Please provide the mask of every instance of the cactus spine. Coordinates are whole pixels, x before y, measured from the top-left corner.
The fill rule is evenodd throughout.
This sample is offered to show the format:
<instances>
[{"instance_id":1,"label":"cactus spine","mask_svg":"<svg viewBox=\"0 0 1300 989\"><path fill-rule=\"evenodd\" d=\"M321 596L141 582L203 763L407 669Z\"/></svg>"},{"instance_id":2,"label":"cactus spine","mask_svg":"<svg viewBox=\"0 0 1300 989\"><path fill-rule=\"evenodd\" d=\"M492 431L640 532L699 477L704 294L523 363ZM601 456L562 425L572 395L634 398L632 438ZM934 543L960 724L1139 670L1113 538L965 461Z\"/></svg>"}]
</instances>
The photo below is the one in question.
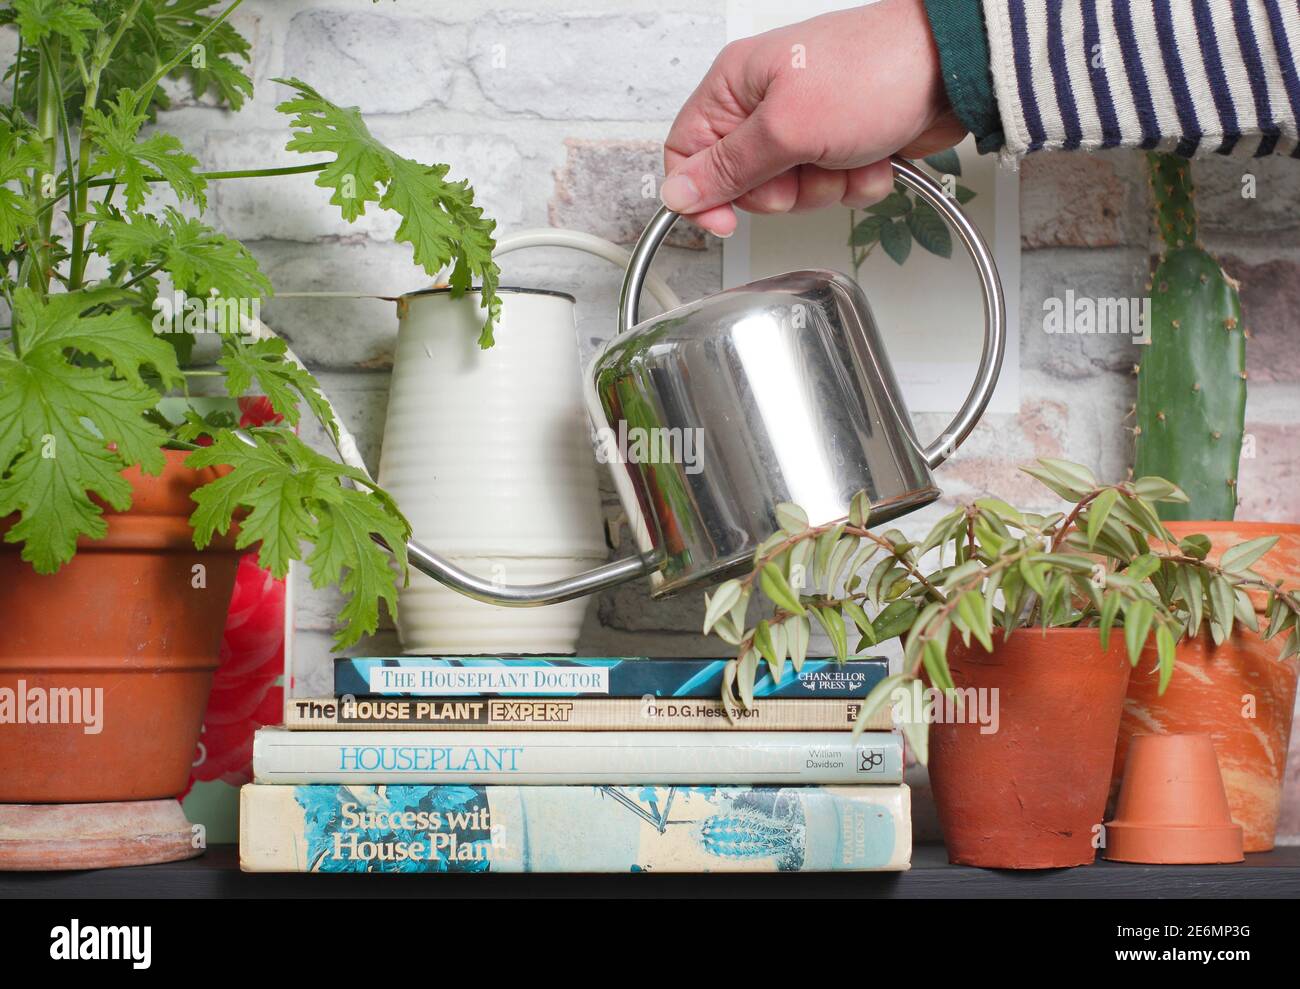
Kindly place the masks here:
<instances>
[{"instance_id":1,"label":"cactus spine","mask_svg":"<svg viewBox=\"0 0 1300 989\"><path fill-rule=\"evenodd\" d=\"M1189 504L1160 504L1160 515L1166 519L1232 520L1236 506L1238 469L1243 437L1246 399L1245 342L1237 286L1199 242L1189 163L1176 155L1148 154L1155 218L1165 248L1151 281L1150 344L1142 348L1137 378L1135 476L1158 475L1176 483L1190 496Z\"/></svg>"}]
</instances>

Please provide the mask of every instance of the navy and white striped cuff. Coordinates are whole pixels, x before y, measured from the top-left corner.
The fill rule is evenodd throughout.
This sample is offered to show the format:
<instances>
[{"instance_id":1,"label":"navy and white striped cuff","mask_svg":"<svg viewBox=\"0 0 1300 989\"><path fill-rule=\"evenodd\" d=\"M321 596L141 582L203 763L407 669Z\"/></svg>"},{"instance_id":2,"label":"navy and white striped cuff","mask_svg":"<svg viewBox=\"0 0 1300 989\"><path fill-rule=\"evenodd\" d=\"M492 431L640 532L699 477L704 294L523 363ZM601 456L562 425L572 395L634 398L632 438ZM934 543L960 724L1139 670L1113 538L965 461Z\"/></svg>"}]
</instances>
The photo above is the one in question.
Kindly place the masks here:
<instances>
[{"instance_id":1,"label":"navy and white striped cuff","mask_svg":"<svg viewBox=\"0 0 1300 989\"><path fill-rule=\"evenodd\" d=\"M1172 151L1187 156L1210 153L1252 155L1289 154L1300 159L1297 120L1300 116L1300 0L983 0L995 90L1009 154L1020 155L1043 149L1084 150L1119 147Z\"/></svg>"}]
</instances>

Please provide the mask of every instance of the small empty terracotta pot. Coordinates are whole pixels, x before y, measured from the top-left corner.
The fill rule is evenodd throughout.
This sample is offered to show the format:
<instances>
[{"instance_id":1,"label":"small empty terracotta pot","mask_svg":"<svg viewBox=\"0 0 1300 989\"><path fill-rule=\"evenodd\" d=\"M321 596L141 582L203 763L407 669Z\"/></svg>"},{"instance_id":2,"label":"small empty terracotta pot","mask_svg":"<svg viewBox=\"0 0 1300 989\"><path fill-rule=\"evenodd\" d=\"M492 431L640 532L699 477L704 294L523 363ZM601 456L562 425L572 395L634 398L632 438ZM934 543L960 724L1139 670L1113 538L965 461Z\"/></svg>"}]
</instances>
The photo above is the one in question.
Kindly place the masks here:
<instances>
[{"instance_id":1,"label":"small empty terracotta pot","mask_svg":"<svg viewBox=\"0 0 1300 989\"><path fill-rule=\"evenodd\" d=\"M1106 825L1103 857L1116 861L1162 864L1186 864L1239 862L1244 860L1242 827L1233 823L1212 739L1204 734L1143 735L1132 739L1114 820Z\"/></svg>"}]
</instances>

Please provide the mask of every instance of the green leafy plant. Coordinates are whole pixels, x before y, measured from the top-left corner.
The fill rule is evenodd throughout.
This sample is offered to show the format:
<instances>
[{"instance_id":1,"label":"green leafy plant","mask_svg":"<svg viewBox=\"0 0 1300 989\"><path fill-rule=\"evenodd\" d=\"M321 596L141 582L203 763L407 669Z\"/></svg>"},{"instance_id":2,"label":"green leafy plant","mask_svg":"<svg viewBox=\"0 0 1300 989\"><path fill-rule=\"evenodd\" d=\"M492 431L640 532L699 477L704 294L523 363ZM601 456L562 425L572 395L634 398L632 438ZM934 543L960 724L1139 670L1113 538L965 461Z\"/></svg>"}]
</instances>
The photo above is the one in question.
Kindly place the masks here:
<instances>
[{"instance_id":1,"label":"green leafy plant","mask_svg":"<svg viewBox=\"0 0 1300 989\"><path fill-rule=\"evenodd\" d=\"M893 191L883 200L867 208L861 220L857 210L850 210L850 232L848 243L855 276L859 276L861 267L878 245L897 264L902 265L910 255L913 241L929 252L943 258L950 258L952 253L952 238L946 222L934 208L920 200L900 183L895 183ZM924 158L925 162L945 177L951 176L954 183L951 194L959 204L966 204L977 194L967 187L956 183L954 178L961 175L961 162L954 148Z\"/></svg>"},{"instance_id":2,"label":"green leafy plant","mask_svg":"<svg viewBox=\"0 0 1300 989\"><path fill-rule=\"evenodd\" d=\"M1164 250L1152 276L1150 341L1140 358L1135 428L1135 473L1157 473L1177 482L1189 495L1188 503L1163 506L1162 518L1232 521L1238 500L1237 480L1243 440L1247 392L1246 345L1237 285L1199 241L1189 161L1173 154L1148 154L1149 173L1158 230Z\"/></svg>"},{"instance_id":3,"label":"green leafy plant","mask_svg":"<svg viewBox=\"0 0 1300 989\"><path fill-rule=\"evenodd\" d=\"M363 474L315 453L294 434L301 404L337 439L337 425L314 377L291 358L281 340L258 338L246 312L273 289L246 248L202 222L210 182L310 172L350 223L372 203L401 217L396 239L411 246L415 263L431 275L449 267L452 293L460 296L478 281L485 311L479 344L488 348L499 309L492 221L484 217L467 182L449 180L446 164L426 165L398 155L371 136L357 109L335 105L303 81L287 78L288 149L315 156L307 165L206 173L177 137L147 126L169 102L162 81L187 80L194 94L236 111L254 92L245 70L250 45L228 21L243 0L13 0L0 6L0 24L17 31L18 51L5 73L14 95L0 110L0 290L10 323L0 326L0 519L10 517L4 536L40 574L55 572L73 557L78 539L104 537L103 503L122 511L132 503L125 467L161 473L167 449L192 450L187 465L229 469L195 494L194 539L200 549L237 522L239 547L259 546L259 561L279 577L310 543L306 561L314 584L337 584L347 596L336 645L348 646L377 627L381 601L393 611L409 527L392 501ZM259 389L287 425L236 432L228 421L189 410L168 419L158 407L168 393L188 394L192 376L217 373L232 397ZM189 368L197 328L222 333L218 371ZM159 296L167 286L201 304L168 313ZM378 539L392 548L400 564L395 570ZM56 213L66 217L66 230L56 229Z\"/></svg>"},{"instance_id":4,"label":"green leafy plant","mask_svg":"<svg viewBox=\"0 0 1300 989\"><path fill-rule=\"evenodd\" d=\"M871 509L865 492L854 497L848 517L826 525L810 526L803 509L786 503L776 511L780 530L758 547L750 574L724 583L706 597L705 633L716 634L738 650L724 672L723 699L749 708L762 663L779 679L788 659L798 671L806 658L813 621L824 631L841 663L850 655L850 636L856 637L856 652L871 650L892 637L903 640L903 670L881 682L863 704L858 729L923 674L936 688L953 690L946 652L954 634L992 651L995 637L1030 628L1094 627L1105 649L1113 632L1121 634L1133 665L1154 636L1162 692L1173 673L1176 640L1208 628L1216 643L1225 640L1237 622L1258 631L1256 615L1246 592L1253 587L1268 591L1268 638L1286 635L1279 659L1300 653L1300 593L1273 584L1249 568L1276 543L1276 537L1258 538L1229 549L1217 564L1208 562L1209 540L1198 534L1177 542L1158 518L1156 504L1181 503L1187 496L1171 482L1155 477L1101 485L1087 467L1045 458L1023 469L1069 503L1067 510L1046 515L1021 511L996 498L984 498L944 515L918 543L894 528L878 533L869 528ZM927 724L902 722L917 755L925 760ZM770 615L749 626L746 617L756 587L769 604Z\"/></svg>"}]
</instances>

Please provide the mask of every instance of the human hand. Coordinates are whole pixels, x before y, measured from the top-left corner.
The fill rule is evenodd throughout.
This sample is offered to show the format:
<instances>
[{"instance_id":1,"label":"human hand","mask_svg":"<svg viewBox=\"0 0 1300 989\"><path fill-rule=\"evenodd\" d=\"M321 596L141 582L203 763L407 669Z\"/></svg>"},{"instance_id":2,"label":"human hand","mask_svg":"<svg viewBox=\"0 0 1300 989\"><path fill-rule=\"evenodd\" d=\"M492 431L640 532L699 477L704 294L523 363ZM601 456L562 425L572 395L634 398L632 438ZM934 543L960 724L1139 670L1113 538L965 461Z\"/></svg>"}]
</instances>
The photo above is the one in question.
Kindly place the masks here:
<instances>
[{"instance_id":1,"label":"human hand","mask_svg":"<svg viewBox=\"0 0 1300 989\"><path fill-rule=\"evenodd\" d=\"M921 157L957 144L966 132L949 107L923 0L886 0L863 7L829 14L727 45L681 110L665 142L666 179L660 192L664 203L718 236L731 236L737 223L733 205L758 214L803 211L839 204L861 208L887 197L893 182L888 156Z\"/></svg>"}]
</instances>

